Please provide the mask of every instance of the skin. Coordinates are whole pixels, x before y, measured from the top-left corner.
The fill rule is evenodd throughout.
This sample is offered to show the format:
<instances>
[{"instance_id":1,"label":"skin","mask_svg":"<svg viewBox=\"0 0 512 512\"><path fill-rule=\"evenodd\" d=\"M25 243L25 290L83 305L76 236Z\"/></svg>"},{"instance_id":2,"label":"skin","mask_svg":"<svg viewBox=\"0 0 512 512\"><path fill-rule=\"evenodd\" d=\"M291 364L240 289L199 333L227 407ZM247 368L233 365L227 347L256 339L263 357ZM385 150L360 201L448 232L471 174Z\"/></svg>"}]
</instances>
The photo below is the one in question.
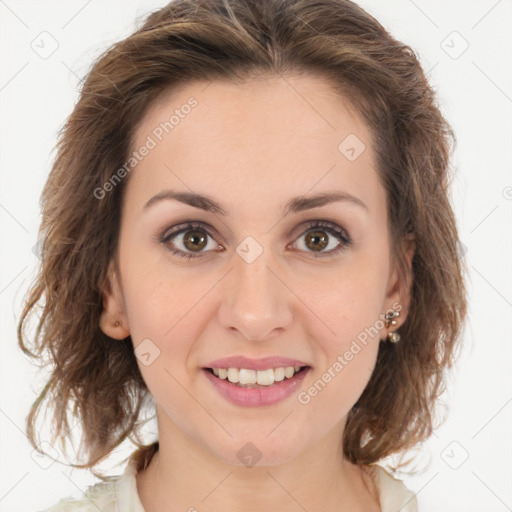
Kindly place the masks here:
<instances>
[{"instance_id":1,"label":"skin","mask_svg":"<svg viewBox=\"0 0 512 512\"><path fill-rule=\"evenodd\" d=\"M370 130L318 76L256 77L239 84L220 81L191 83L160 98L139 123L133 145L138 149L157 126L192 95L199 103L130 173L124 194L118 251L111 263L101 322L102 330L118 340L131 335L135 349L148 338L161 352L147 367L138 359L138 366L156 404L160 448L145 471L137 473L137 489L146 512L161 510L229 511L301 510L369 512L381 510L371 478L359 467L342 458L339 450L347 414L364 390L374 368L380 340L406 320L411 280L400 281L391 261L385 191L377 175ZM297 401L297 393L273 406L247 408L228 403L205 377L202 368L211 360L236 354L254 358L276 355L300 359L312 367L298 391L307 390L349 347L358 334L374 324L398 302L402 309L394 329L382 328L323 390L305 406ZM157 236L188 221L203 222L210 235L199 249L206 256L190 260L170 253L169 245L196 255L180 234L163 244ZM342 190L362 200L366 209L349 202L336 202L283 217L282 208L292 197ZM328 252L343 243L327 230L329 244L317 259L314 242L308 242L309 221L329 221L346 230L353 242L338 253ZM208 195L229 213L225 216L171 200L158 201L145 210L145 202L167 189ZM347 134L355 134L367 147L355 161L349 161L337 148ZM254 238L264 251L250 264L235 251L248 235ZM244 467L236 453L249 441L262 453L255 467ZM410 264L414 248L411 240L404 247Z\"/></svg>"}]
</instances>

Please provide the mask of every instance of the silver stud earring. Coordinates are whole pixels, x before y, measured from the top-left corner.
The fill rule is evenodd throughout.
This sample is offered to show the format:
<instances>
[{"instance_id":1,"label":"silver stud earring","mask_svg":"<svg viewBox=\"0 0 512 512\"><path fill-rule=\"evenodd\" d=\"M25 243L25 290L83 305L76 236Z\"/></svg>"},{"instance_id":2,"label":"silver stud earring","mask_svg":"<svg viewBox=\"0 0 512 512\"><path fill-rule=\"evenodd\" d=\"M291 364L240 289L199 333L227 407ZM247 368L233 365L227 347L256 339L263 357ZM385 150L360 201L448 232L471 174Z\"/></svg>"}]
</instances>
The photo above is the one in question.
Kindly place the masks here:
<instances>
[{"instance_id":1,"label":"silver stud earring","mask_svg":"<svg viewBox=\"0 0 512 512\"><path fill-rule=\"evenodd\" d=\"M393 311L391 312L386 313L385 318L386 327L389 328L390 325L397 326L397 321L393 319L401 314L397 311ZM389 332L387 335L387 339L393 343L397 343L400 339L400 334L396 332Z\"/></svg>"}]
</instances>

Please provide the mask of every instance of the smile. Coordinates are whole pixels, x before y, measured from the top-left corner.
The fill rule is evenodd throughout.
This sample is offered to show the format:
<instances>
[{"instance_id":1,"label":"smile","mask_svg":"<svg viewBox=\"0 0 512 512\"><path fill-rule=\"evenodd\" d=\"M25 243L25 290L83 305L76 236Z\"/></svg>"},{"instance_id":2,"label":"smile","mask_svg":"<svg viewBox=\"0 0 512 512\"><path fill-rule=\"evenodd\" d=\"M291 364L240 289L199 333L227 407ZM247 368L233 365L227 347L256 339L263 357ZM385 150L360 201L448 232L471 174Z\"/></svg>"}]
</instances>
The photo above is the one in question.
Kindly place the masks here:
<instances>
[{"instance_id":1,"label":"smile","mask_svg":"<svg viewBox=\"0 0 512 512\"><path fill-rule=\"evenodd\" d=\"M304 367L297 366L290 366L258 370L232 367L228 368L212 368L211 370L219 379L226 380L233 384L237 384L241 387L255 388L272 386L275 382L280 382L286 379L290 379Z\"/></svg>"},{"instance_id":2,"label":"smile","mask_svg":"<svg viewBox=\"0 0 512 512\"><path fill-rule=\"evenodd\" d=\"M299 391L299 386L311 368L310 366L281 367L258 370L231 367L227 368L203 368L203 373L223 399L235 405L246 407L269 406L283 401L292 395L295 391ZM264 381L268 384L260 384Z\"/></svg>"}]
</instances>

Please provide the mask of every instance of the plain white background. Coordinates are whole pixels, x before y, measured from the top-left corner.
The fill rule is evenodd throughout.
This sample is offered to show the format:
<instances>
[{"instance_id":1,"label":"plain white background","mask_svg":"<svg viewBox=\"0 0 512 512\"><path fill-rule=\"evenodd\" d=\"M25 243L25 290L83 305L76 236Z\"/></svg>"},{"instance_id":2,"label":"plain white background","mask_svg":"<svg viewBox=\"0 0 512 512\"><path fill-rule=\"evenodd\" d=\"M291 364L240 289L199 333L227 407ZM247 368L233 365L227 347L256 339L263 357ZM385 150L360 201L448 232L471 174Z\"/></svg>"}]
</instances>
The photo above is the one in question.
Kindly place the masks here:
<instances>
[{"instance_id":1,"label":"plain white background","mask_svg":"<svg viewBox=\"0 0 512 512\"><path fill-rule=\"evenodd\" d=\"M512 129L512 2L508 0L457 1L397 0L361 0L357 2L378 19L393 35L415 49L439 97L440 107L455 130L459 142L452 162L457 174L451 191L469 272L470 312L464 338L464 349L443 399L449 410L448 419L414 455L420 471L417 475L398 474L417 495L421 511L445 512L504 512L512 509L512 276ZM38 200L52 162L57 134L76 101L78 80L85 74L93 59L110 44L134 31L136 18L164 5L166 1L72 0L65 2L0 0L0 109L0 226L1 380L0 409L0 512L37 511L68 495L79 496L94 479L88 471L72 470L60 463L34 456L24 433L25 417L44 380L18 348L15 328L24 295L39 263L34 251L40 218ZM112 474L119 474L124 468L112 466L133 449L128 442L101 467L112 468Z\"/></svg>"}]
</instances>

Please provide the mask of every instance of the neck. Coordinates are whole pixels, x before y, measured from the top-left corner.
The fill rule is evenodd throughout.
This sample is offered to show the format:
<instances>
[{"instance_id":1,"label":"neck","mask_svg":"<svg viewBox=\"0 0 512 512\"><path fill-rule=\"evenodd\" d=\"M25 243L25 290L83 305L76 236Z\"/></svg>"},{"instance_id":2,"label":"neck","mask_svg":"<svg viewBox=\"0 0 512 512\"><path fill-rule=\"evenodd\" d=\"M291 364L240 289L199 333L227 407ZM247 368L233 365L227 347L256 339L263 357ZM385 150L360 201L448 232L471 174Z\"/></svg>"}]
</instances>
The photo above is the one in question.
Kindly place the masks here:
<instances>
[{"instance_id":1,"label":"neck","mask_svg":"<svg viewBox=\"0 0 512 512\"><path fill-rule=\"evenodd\" d=\"M283 463L275 465L246 467L221 460L174 425L174 428L164 428L165 435L159 437L159 447L146 470L137 472L137 489L145 512L174 509L194 512L200 510L231 512L237 511L258 512L264 510L279 510L283 512L295 512L300 509L330 512L378 512L380 508L375 488L371 479L359 466L352 464L339 455L340 428L334 431L298 456Z\"/></svg>"}]
</instances>

